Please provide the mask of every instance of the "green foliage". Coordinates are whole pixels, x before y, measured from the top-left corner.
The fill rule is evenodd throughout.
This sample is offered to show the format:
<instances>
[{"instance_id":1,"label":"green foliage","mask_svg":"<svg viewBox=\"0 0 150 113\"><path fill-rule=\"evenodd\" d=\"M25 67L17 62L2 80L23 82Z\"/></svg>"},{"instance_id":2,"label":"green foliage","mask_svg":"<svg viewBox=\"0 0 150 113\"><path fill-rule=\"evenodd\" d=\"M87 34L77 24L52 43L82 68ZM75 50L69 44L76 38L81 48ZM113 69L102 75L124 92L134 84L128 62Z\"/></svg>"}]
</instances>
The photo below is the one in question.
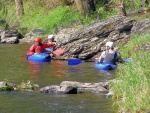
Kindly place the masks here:
<instances>
[{"instance_id":1,"label":"green foliage","mask_svg":"<svg viewBox=\"0 0 150 113\"><path fill-rule=\"evenodd\" d=\"M5 17L7 15L7 11L8 11L4 4L0 1L0 17Z\"/></svg>"},{"instance_id":2,"label":"green foliage","mask_svg":"<svg viewBox=\"0 0 150 113\"><path fill-rule=\"evenodd\" d=\"M114 93L113 98L115 101L114 105L118 107L118 112L127 111L131 111L129 112L135 113L149 110L150 106L150 100L149 96L150 92L150 72L149 68L150 56L150 51L146 51L138 49L137 45L141 43L150 42L150 34L148 34L144 36L135 35L132 39L132 40L128 45L126 48L126 50L130 50L131 48L133 51L131 58L132 57L134 61L132 63L128 63L123 65L119 67L116 73L116 82L111 84L111 88L113 89Z\"/></svg>"},{"instance_id":3,"label":"green foliage","mask_svg":"<svg viewBox=\"0 0 150 113\"><path fill-rule=\"evenodd\" d=\"M27 82L22 82L19 86L18 84L18 89L20 90L31 91L36 90L40 87L36 84L33 84L33 82L28 80Z\"/></svg>"},{"instance_id":4,"label":"green foliage","mask_svg":"<svg viewBox=\"0 0 150 113\"><path fill-rule=\"evenodd\" d=\"M36 29L41 29L49 31L49 33L52 33L58 25L59 26L64 25L73 20L81 20L81 21L86 23L90 23L91 20L88 18L81 17L77 11L75 11L71 10L69 6L60 6L53 10L50 10L42 6L38 6L33 3L34 2L26 1L28 2L24 2L24 7L25 15L21 18L17 18L15 14L14 15L15 10L15 6L11 6L11 10L9 10L8 15L6 18L7 22L9 22L9 24L15 23L19 23L19 25L20 25L18 29L25 29L27 33L28 32L31 30Z\"/></svg>"},{"instance_id":5,"label":"green foliage","mask_svg":"<svg viewBox=\"0 0 150 113\"><path fill-rule=\"evenodd\" d=\"M8 80L4 80L4 82L2 82L1 86L0 84L0 91L9 91L14 90L13 84L8 82Z\"/></svg>"},{"instance_id":6,"label":"green foliage","mask_svg":"<svg viewBox=\"0 0 150 113\"><path fill-rule=\"evenodd\" d=\"M117 7L118 1L116 0L112 0L110 6L114 6L108 10L106 10L106 4L102 3L104 2L99 2L99 4L96 4L96 11L92 17L84 17L80 16L78 12L74 10L73 10L68 6L62 6L62 5L64 1L62 0L35 0L24 0L23 2L25 15L21 18L17 18L15 12L15 2L10 0L2 0L0 3L0 8L4 10L0 10L0 16L6 20L8 24L13 24L17 23L19 25L17 29L24 35L31 30L36 29L42 29L50 32L48 34L53 32L57 26L59 26L64 25L73 20L79 20L86 24L88 24L98 18L101 19L105 19L110 17L116 15L117 11ZM129 11L134 5L136 9L138 6L139 8L140 0L134 1L135 0L126 1L124 0L126 6ZM132 2L132 7L131 5ZM52 9L53 6L53 11Z\"/></svg>"},{"instance_id":7,"label":"green foliage","mask_svg":"<svg viewBox=\"0 0 150 113\"><path fill-rule=\"evenodd\" d=\"M117 11L114 7L112 10L107 11L105 10L105 6L101 6L101 4L97 10L98 15L99 13L99 18L102 19L110 18L111 17L115 15L116 15Z\"/></svg>"}]
</instances>

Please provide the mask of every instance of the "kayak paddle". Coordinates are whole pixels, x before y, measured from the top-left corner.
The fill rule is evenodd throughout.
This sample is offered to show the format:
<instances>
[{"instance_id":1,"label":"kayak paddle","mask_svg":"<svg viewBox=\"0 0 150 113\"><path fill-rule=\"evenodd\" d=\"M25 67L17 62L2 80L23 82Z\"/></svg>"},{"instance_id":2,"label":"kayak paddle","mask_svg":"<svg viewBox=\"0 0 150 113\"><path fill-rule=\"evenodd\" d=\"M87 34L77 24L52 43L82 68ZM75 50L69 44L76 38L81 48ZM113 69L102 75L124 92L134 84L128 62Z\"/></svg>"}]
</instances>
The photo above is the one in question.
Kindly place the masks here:
<instances>
[{"instance_id":1,"label":"kayak paddle","mask_svg":"<svg viewBox=\"0 0 150 113\"><path fill-rule=\"evenodd\" d=\"M83 62L83 60L76 58L72 58L74 59L69 59L68 61L68 65L74 66L72 65L77 65Z\"/></svg>"},{"instance_id":2,"label":"kayak paddle","mask_svg":"<svg viewBox=\"0 0 150 113\"><path fill-rule=\"evenodd\" d=\"M133 59L131 58L127 58L123 60L124 62L128 63L129 62L133 62Z\"/></svg>"}]
</instances>

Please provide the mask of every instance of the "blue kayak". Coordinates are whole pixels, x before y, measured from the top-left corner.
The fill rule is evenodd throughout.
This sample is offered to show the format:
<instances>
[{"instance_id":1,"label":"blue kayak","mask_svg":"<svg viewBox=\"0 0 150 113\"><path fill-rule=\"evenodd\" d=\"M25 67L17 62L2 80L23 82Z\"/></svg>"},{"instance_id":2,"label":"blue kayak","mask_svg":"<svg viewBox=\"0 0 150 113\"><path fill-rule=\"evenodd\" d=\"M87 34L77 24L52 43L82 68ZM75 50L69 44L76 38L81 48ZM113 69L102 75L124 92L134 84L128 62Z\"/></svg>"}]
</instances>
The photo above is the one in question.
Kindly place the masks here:
<instances>
[{"instance_id":1,"label":"blue kayak","mask_svg":"<svg viewBox=\"0 0 150 113\"><path fill-rule=\"evenodd\" d=\"M95 65L96 69L101 70L112 70L116 68L118 66L110 63L103 62L105 63L99 64L98 61L96 61Z\"/></svg>"},{"instance_id":2,"label":"blue kayak","mask_svg":"<svg viewBox=\"0 0 150 113\"><path fill-rule=\"evenodd\" d=\"M35 54L31 56L26 56L26 59L34 62L50 62L51 61L51 57L47 57L48 55L49 54L42 53L40 54Z\"/></svg>"}]
</instances>

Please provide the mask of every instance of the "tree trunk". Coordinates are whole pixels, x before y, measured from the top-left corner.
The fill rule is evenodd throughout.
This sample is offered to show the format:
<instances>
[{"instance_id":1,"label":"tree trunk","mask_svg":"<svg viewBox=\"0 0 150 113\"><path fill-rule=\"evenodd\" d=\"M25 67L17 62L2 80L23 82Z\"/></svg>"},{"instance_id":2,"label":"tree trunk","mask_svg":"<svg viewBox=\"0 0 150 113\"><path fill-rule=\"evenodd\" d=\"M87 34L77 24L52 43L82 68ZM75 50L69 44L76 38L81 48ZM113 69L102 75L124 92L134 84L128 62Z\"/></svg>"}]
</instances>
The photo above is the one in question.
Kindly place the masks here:
<instances>
[{"instance_id":1,"label":"tree trunk","mask_svg":"<svg viewBox=\"0 0 150 113\"><path fill-rule=\"evenodd\" d=\"M118 12L120 16L127 16L127 14L125 8L125 3L124 5L123 0L120 0L118 6Z\"/></svg>"},{"instance_id":2,"label":"tree trunk","mask_svg":"<svg viewBox=\"0 0 150 113\"><path fill-rule=\"evenodd\" d=\"M21 0L15 0L16 6L16 13L17 17L21 17L23 14L24 16L24 14L23 1Z\"/></svg>"},{"instance_id":3,"label":"tree trunk","mask_svg":"<svg viewBox=\"0 0 150 113\"><path fill-rule=\"evenodd\" d=\"M75 0L76 5L78 10L80 14L85 16L89 16L92 14L90 13L96 10L94 2L94 0Z\"/></svg>"}]
</instances>

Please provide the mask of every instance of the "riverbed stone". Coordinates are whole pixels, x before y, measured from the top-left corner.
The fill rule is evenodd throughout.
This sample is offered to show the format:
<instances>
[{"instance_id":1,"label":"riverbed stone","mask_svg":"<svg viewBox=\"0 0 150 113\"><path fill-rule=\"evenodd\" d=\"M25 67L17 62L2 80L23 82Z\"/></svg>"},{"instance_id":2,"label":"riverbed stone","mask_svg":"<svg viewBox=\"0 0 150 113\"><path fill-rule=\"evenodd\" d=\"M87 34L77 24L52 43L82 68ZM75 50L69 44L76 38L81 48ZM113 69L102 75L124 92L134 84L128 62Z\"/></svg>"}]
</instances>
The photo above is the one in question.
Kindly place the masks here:
<instances>
[{"instance_id":1,"label":"riverbed stone","mask_svg":"<svg viewBox=\"0 0 150 113\"><path fill-rule=\"evenodd\" d=\"M53 85L51 86L47 86L43 88L40 89L40 92L44 93L57 94L77 94L77 88L72 86L64 86L66 85L62 86Z\"/></svg>"},{"instance_id":2,"label":"riverbed stone","mask_svg":"<svg viewBox=\"0 0 150 113\"><path fill-rule=\"evenodd\" d=\"M84 93L88 92L95 93L104 94L109 93L109 90L107 86L108 86L108 82L91 83L85 83L74 81L65 81L61 82L59 86L57 85L47 86L40 89L40 92L44 93L57 94L71 94Z\"/></svg>"}]
</instances>

